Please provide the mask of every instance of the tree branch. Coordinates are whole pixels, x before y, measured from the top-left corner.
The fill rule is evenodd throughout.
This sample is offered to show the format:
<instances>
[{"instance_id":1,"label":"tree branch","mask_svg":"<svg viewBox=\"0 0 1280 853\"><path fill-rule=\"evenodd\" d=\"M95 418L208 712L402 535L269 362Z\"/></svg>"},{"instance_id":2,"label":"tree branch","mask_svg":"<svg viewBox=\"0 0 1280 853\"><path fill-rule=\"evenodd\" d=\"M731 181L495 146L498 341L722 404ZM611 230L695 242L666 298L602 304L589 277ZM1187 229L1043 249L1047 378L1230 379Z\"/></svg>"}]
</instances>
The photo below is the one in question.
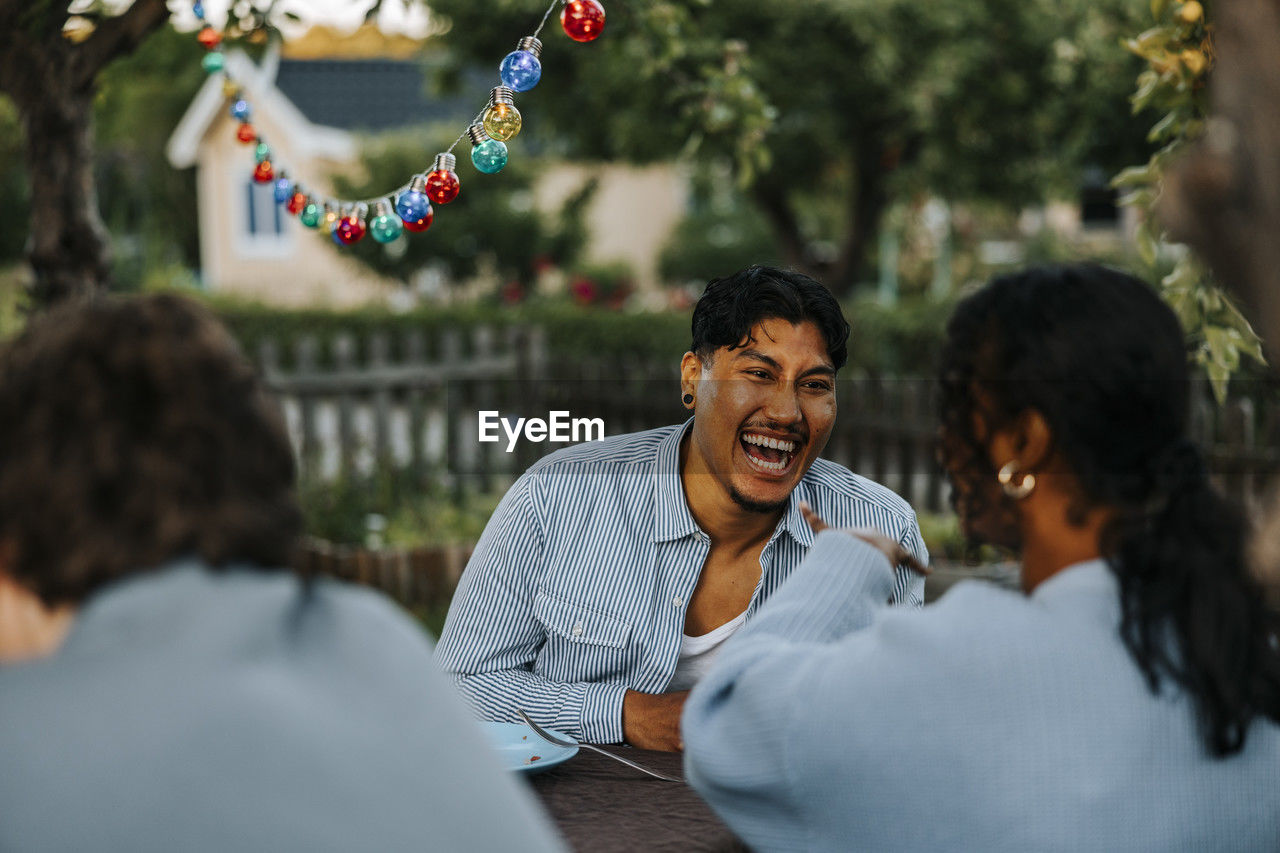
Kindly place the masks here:
<instances>
[{"instance_id":1,"label":"tree branch","mask_svg":"<svg viewBox=\"0 0 1280 853\"><path fill-rule=\"evenodd\" d=\"M117 56L133 51L150 33L168 20L170 13L165 0L135 0L132 6L119 15L103 20L77 51L74 71L76 85L81 88L90 87L99 72Z\"/></svg>"}]
</instances>

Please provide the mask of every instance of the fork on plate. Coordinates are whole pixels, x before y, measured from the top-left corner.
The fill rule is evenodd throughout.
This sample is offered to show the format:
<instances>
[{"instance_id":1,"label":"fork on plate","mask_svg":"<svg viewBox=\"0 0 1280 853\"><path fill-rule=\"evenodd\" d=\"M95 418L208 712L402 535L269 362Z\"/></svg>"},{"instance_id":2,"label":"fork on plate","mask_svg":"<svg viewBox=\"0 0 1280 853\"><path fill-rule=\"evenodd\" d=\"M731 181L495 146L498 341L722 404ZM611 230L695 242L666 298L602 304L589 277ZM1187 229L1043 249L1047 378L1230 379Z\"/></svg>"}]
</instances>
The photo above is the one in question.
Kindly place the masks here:
<instances>
[{"instance_id":1,"label":"fork on plate","mask_svg":"<svg viewBox=\"0 0 1280 853\"><path fill-rule=\"evenodd\" d=\"M546 731L530 718L523 710L517 709L516 713L538 736L550 743L563 747L581 747L599 753L656 778L673 782L684 782L681 778L670 776L649 768L609 751L588 743L580 743L559 738Z\"/></svg>"}]
</instances>

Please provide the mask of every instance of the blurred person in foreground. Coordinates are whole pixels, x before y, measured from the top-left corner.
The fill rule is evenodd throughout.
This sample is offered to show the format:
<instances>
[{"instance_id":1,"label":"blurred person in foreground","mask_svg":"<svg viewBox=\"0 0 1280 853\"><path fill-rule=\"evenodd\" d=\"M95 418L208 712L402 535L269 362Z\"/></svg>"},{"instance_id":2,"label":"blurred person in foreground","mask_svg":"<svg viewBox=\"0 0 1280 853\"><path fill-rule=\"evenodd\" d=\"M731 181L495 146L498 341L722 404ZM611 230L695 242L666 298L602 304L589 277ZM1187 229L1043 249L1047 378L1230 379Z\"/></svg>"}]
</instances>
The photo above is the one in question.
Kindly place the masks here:
<instances>
[{"instance_id":1,"label":"blurred person in foreground","mask_svg":"<svg viewBox=\"0 0 1280 853\"><path fill-rule=\"evenodd\" d=\"M840 525L875 525L926 561L915 512L893 492L819 456L828 441L836 416L835 376L846 360L849 328L838 303L824 286L806 275L755 265L708 284L693 313L691 347L682 357L680 395L691 416L684 423L583 444L553 453L532 466L508 491L489 523L460 581L436 656L485 719L515 720L519 708L541 723L594 743L626 742L639 748L678 750L680 716L686 696L728 637L748 621L800 562L815 538L798 507L805 501ZM923 581L904 569L892 585L896 604L919 607L923 599Z\"/></svg>"},{"instance_id":2,"label":"blurred person in foreground","mask_svg":"<svg viewBox=\"0 0 1280 853\"><path fill-rule=\"evenodd\" d=\"M380 595L322 580L304 580L285 570L300 527L291 450L277 409L225 330L202 307L171 295L59 307L31 322L21 336L0 350L0 770L0 850L469 850L560 849L540 812L491 754L448 683L432 666L429 643L418 628Z\"/></svg>"},{"instance_id":3,"label":"blurred person in foreground","mask_svg":"<svg viewBox=\"0 0 1280 853\"><path fill-rule=\"evenodd\" d=\"M996 280L960 304L948 328L941 370L942 453L963 527L970 537L1020 550L1023 595L975 581L961 583L920 612L886 609L893 566L906 557L896 543L869 532L824 531L793 577L727 647L688 701L683 720L688 779L749 845L758 850L1204 850L1280 850L1280 625L1245 567L1243 517L1211 488L1199 452L1188 438L1189 380L1183 334L1174 315L1143 282L1099 266L1035 269Z\"/></svg>"}]
</instances>

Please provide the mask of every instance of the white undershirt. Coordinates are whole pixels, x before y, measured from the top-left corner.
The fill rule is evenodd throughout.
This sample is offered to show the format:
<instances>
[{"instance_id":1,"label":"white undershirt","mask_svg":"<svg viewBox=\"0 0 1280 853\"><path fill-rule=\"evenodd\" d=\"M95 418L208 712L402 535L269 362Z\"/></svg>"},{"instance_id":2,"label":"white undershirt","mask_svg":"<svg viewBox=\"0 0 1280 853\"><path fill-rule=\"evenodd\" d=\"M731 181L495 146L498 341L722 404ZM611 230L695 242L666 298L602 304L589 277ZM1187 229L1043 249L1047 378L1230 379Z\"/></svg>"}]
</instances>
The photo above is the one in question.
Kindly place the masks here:
<instances>
[{"instance_id":1,"label":"white undershirt","mask_svg":"<svg viewBox=\"0 0 1280 853\"><path fill-rule=\"evenodd\" d=\"M721 645L742 626L746 618L745 611L728 622L703 635L698 636L682 635L682 641L676 670L666 689L668 693L691 689L697 683L710 667Z\"/></svg>"}]
</instances>

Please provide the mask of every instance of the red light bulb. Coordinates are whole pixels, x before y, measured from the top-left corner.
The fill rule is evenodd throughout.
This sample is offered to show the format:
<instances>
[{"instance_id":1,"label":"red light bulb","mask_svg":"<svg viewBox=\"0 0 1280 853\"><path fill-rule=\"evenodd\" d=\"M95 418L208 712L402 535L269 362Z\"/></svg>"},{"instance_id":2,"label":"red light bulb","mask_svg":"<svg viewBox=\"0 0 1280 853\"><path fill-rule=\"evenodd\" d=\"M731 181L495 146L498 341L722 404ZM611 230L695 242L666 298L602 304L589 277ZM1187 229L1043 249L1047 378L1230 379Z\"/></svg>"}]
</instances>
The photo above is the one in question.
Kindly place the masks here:
<instances>
[{"instance_id":1,"label":"red light bulb","mask_svg":"<svg viewBox=\"0 0 1280 853\"><path fill-rule=\"evenodd\" d=\"M588 42L598 37L602 31L605 23L605 12L598 0L569 0L561 11L561 25L567 35L572 39L579 42Z\"/></svg>"},{"instance_id":2,"label":"red light bulb","mask_svg":"<svg viewBox=\"0 0 1280 853\"><path fill-rule=\"evenodd\" d=\"M249 122L242 122L237 129L237 139L242 143L248 144L256 140L257 136L257 132Z\"/></svg>"},{"instance_id":3,"label":"red light bulb","mask_svg":"<svg viewBox=\"0 0 1280 853\"><path fill-rule=\"evenodd\" d=\"M305 193L299 191L294 193L286 204L286 208L289 213L293 215L299 215L306 205L306 197Z\"/></svg>"},{"instance_id":4,"label":"red light bulb","mask_svg":"<svg viewBox=\"0 0 1280 853\"><path fill-rule=\"evenodd\" d=\"M211 26L205 26L200 31L197 38L200 44L210 51L215 48L222 42L222 35Z\"/></svg>"},{"instance_id":5,"label":"red light bulb","mask_svg":"<svg viewBox=\"0 0 1280 853\"><path fill-rule=\"evenodd\" d=\"M338 239L344 245L351 245L359 241L365 236L367 228L364 218L364 208L361 204L355 211L339 220L335 228Z\"/></svg>"},{"instance_id":6,"label":"red light bulb","mask_svg":"<svg viewBox=\"0 0 1280 853\"><path fill-rule=\"evenodd\" d=\"M415 220L402 220L405 230L415 233L420 233L425 231L429 228L433 221L434 215L434 211L430 207L422 218Z\"/></svg>"},{"instance_id":7,"label":"red light bulb","mask_svg":"<svg viewBox=\"0 0 1280 853\"><path fill-rule=\"evenodd\" d=\"M258 183L265 183L271 181L274 176L273 167L268 159L258 163L254 171L254 180Z\"/></svg>"},{"instance_id":8,"label":"red light bulb","mask_svg":"<svg viewBox=\"0 0 1280 853\"><path fill-rule=\"evenodd\" d=\"M447 204L458 196L460 189L460 182L454 170L456 166L456 157L449 153L437 154L432 171L426 176L425 185L425 193L429 200L438 204Z\"/></svg>"}]
</instances>

